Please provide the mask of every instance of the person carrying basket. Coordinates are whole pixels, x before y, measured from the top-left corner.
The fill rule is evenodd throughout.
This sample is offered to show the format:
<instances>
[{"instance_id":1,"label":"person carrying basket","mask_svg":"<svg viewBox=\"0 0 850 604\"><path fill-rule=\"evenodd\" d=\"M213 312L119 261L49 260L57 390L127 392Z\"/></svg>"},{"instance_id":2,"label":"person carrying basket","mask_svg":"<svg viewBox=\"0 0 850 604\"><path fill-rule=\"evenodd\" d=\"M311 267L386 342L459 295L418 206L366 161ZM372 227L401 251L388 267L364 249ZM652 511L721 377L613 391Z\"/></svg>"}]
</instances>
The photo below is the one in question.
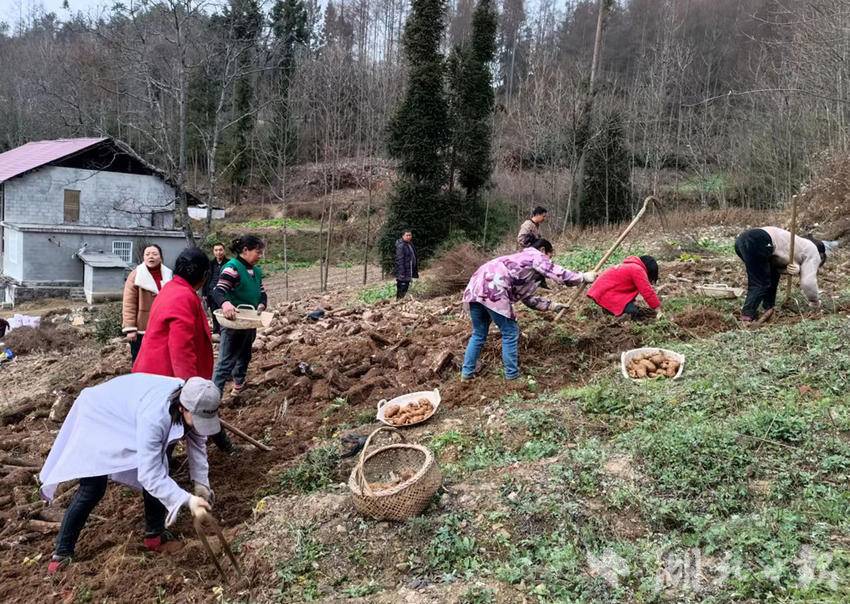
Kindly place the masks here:
<instances>
[{"instance_id":1,"label":"person carrying basket","mask_svg":"<svg viewBox=\"0 0 850 604\"><path fill-rule=\"evenodd\" d=\"M266 244L258 237L253 235L245 235L233 241L230 248L234 255L223 267L218 281L212 292L212 297L225 318L232 320L237 319L237 307L247 305L261 312L268 306L267 295L264 288L262 270L256 265L263 256ZM232 378L233 383L232 394L237 395L244 390L248 366L251 360L253 343L256 337L256 329L238 329L222 326L218 361L213 374L213 381L223 394L226 382ZM222 448L227 450L225 433L222 432L211 439Z\"/></svg>"}]
</instances>

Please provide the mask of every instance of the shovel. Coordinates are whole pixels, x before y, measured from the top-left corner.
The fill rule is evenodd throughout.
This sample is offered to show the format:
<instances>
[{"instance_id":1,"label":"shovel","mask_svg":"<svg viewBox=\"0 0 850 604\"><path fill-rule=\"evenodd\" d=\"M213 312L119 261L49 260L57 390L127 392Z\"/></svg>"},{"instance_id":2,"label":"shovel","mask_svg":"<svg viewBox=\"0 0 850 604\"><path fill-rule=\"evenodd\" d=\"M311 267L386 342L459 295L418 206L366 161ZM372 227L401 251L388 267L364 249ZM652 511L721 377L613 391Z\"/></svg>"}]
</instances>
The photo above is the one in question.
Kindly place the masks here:
<instances>
[{"instance_id":1,"label":"shovel","mask_svg":"<svg viewBox=\"0 0 850 604\"><path fill-rule=\"evenodd\" d=\"M193 523L196 533L203 544L208 554L222 578L223 582L227 585L228 581L221 565L208 540L205 528L212 528L219 540L219 544L229 559L233 566L238 577L242 578L242 570L228 543L225 538L218 522L209 512L203 511L193 519Z\"/></svg>"},{"instance_id":2,"label":"shovel","mask_svg":"<svg viewBox=\"0 0 850 604\"><path fill-rule=\"evenodd\" d=\"M629 233L642 217L651 202L660 210L661 206L660 202L653 196L648 196L645 200L641 208L634 218L611 247L606 252L594 268L592 272L598 272L604 265L624 240ZM555 318L556 321L561 319L567 308L573 305L585 289L586 284L582 283L579 288L563 309L558 312Z\"/></svg>"}]
</instances>

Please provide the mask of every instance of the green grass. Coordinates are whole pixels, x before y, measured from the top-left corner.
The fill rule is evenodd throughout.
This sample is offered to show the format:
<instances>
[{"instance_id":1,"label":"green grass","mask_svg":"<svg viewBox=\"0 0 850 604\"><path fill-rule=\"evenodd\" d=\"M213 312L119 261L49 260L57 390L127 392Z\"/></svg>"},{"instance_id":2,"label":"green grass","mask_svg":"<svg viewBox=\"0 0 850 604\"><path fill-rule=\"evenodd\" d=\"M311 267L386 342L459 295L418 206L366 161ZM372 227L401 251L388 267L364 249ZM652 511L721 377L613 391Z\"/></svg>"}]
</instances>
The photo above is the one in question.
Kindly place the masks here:
<instances>
[{"instance_id":1,"label":"green grass","mask_svg":"<svg viewBox=\"0 0 850 604\"><path fill-rule=\"evenodd\" d=\"M557 264L574 271L588 271L592 270L604 255L607 249L599 248L573 247L569 249L565 252L556 256L555 261ZM625 258L629 256L639 256L647 253L644 249L638 246L630 245L626 245L615 250L603 268L617 264L622 263Z\"/></svg>"},{"instance_id":2,"label":"green grass","mask_svg":"<svg viewBox=\"0 0 850 604\"><path fill-rule=\"evenodd\" d=\"M292 529L295 537L295 551L293 556L280 562L275 571L278 585L277 596L278 601L289 602L312 601L318 599L320 595L318 564L327 553L324 547L316 537L314 527L295 527Z\"/></svg>"},{"instance_id":3,"label":"green grass","mask_svg":"<svg viewBox=\"0 0 850 604\"><path fill-rule=\"evenodd\" d=\"M658 326L651 336L687 356L683 380L634 384L623 379L614 365L583 387L554 392L524 390L487 403L487 426L472 421L445 426L423 442L437 455L449 496L385 536L408 557L401 577L379 578L373 571L386 562L378 548L339 544L350 563L347 584L322 582L322 560L330 545L320 546L305 533L297 533L296 555L277 569L286 599L367 597L415 577L437 584L461 582L456 592L461 601L598 602L847 602L850 595L850 438L850 396L845 385L850 365L845 343L850 337L850 323L842 316L790 325L775 325L754 331L732 330L704 340L678 341L672 327ZM332 480L326 454L313 454L289 472L288 487L299 492L326 488ZM360 530L369 535L376 525L365 520Z\"/></svg>"},{"instance_id":4,"label":"green grass","mask_svg":"<svg viewBox=\"0 0 850 604\"><path fill-rule=\"evenodd\" d=\"M275 218L271 219L265 219L248 221L243 223L229 225L234 228L240 227L246 229L269 228L284 228L296 230L301 229L313 229L319 227L319 222L312 219L298 218Z\"/></svg>"},{"instance_id":5,"label":"green grass","mask_svg":"<svg viewBox=\"0 0 850 604\"><path fill-rule=\"evenodd\" d=\"M730 186L729 178L726 174L718 173L703 177L696 175L680 183L677 188L677 192L687 195L712 194L720 194Z\"/></svg>"},{"instance_id":6,"label":"green grass","mask_svg":"<svg viewBox=\"0 0 850 604\"><path fill-rule=\"evenodd\" d=\"M383 300L389 300L395 298L396 294L396 283L392 281L388 281L380 284L375 285L362 289L357 297L363 303L371 305Z\"/></svg>"},{"instance_id":7,"label":"green grass","mask_svg":"<svg viewBox=\"0 0 850 604\"><path fill-rule=\"evenodd\" d=\"M339 463L339 451L334 445L312 448L298 464L284 471L280 479L280 486L286 492L310 493L327 487L336 480L337 467Z\"/></svg>"}]
</instances>

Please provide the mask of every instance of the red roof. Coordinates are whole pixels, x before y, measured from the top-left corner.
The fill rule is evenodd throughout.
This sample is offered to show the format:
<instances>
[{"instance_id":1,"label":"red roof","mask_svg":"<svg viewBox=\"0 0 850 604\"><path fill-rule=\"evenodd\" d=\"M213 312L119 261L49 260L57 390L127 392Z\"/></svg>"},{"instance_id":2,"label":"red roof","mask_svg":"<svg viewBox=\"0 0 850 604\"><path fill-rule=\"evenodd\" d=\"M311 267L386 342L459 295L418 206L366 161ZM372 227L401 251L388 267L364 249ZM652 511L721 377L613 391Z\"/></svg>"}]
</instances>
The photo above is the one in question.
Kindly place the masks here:
<instances>
[{"instance_id":1,"label":"red roof","mask_svg":"<svg viewBox=\"0 0 850 604\"><path fill-rule=\"evenodd\" d=\"M42 166L87 149L108 139L104 138L83 138L48 140L31 142L7 152L0 154L0 183Z\"/></svg>"}]
</instances>

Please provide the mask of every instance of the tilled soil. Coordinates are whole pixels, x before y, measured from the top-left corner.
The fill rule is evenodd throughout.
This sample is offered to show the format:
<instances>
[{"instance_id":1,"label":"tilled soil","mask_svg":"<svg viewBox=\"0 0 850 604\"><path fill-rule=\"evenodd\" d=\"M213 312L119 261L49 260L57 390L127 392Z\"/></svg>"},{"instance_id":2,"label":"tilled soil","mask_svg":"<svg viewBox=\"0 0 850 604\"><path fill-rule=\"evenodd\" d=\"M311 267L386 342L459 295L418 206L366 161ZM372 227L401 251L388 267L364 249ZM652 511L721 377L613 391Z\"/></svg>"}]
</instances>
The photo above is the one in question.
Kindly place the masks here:
<instances>
[{"instance_id":1,"label":"tilled soil","mask_svg":"<svg viewBox=\"0 0 850 604\"><path fill-rule=\"evenodd\" d=\"M246 432L274 447L272 452L262 452L234 438L239 450L229 457L210 446L211 483L216 492L215 512L228 536L239 541L254 516L253 506L266 494L281 492L280 472L320 440L335 437L347 428L365 434L375 426L365 419L374 415L376 402L413 391L440 388L444 408L484 406L510 392L533 396L527 379L507 384L501 376L500 340L494 329L484 350L481 374L470 383L460 383L458 373L470 325L455 297L436 299L426 303L408 300L365 307L345 306L342 297L325 296L277 306L279 320L258 338L247 389L238 399L226 394L222 415ZM187 513L182 514L175 529L187 538L187 547L168 558L144 552L141 543L143 527L141 496L113 483L81 536L75 563L57 580L46 578L46 564L70 491L49 509L39 504L35 478L60 425L46 417L55 399L75 397L83 387L101 382L130 370L126 346L113 346L100 350L92 346L86 356L36 355L19 359L15 371L18 387L26 386L21 372L33 374L32 386L21 400L33 403L32 408L0 426L0 575L0 600L12 602L95 600L146 601L159 597L174 601L211 601L221 581L194 535ZM532 368L532 377L542 391L587 382L595 372L618 361L619 352L642 344L628 324L597 314L579 321L555 322L550 315L521 311L521 362ZM672 319L701 334L730 328L720 314L700 309L699 314L685 312ZM251 598L248 582L268 586L273 577L250 577L246 583L227 592ZM185 457L178 450L174 476L186 486ZM314 323L305 315L318 306L325 308L325 316ZM249 566L250 572L266 572L257 564ZM9 462L31 466L29 470L13 467ZM52 394L62 384L64 395Z\"/></svg>"}]
</instances>

